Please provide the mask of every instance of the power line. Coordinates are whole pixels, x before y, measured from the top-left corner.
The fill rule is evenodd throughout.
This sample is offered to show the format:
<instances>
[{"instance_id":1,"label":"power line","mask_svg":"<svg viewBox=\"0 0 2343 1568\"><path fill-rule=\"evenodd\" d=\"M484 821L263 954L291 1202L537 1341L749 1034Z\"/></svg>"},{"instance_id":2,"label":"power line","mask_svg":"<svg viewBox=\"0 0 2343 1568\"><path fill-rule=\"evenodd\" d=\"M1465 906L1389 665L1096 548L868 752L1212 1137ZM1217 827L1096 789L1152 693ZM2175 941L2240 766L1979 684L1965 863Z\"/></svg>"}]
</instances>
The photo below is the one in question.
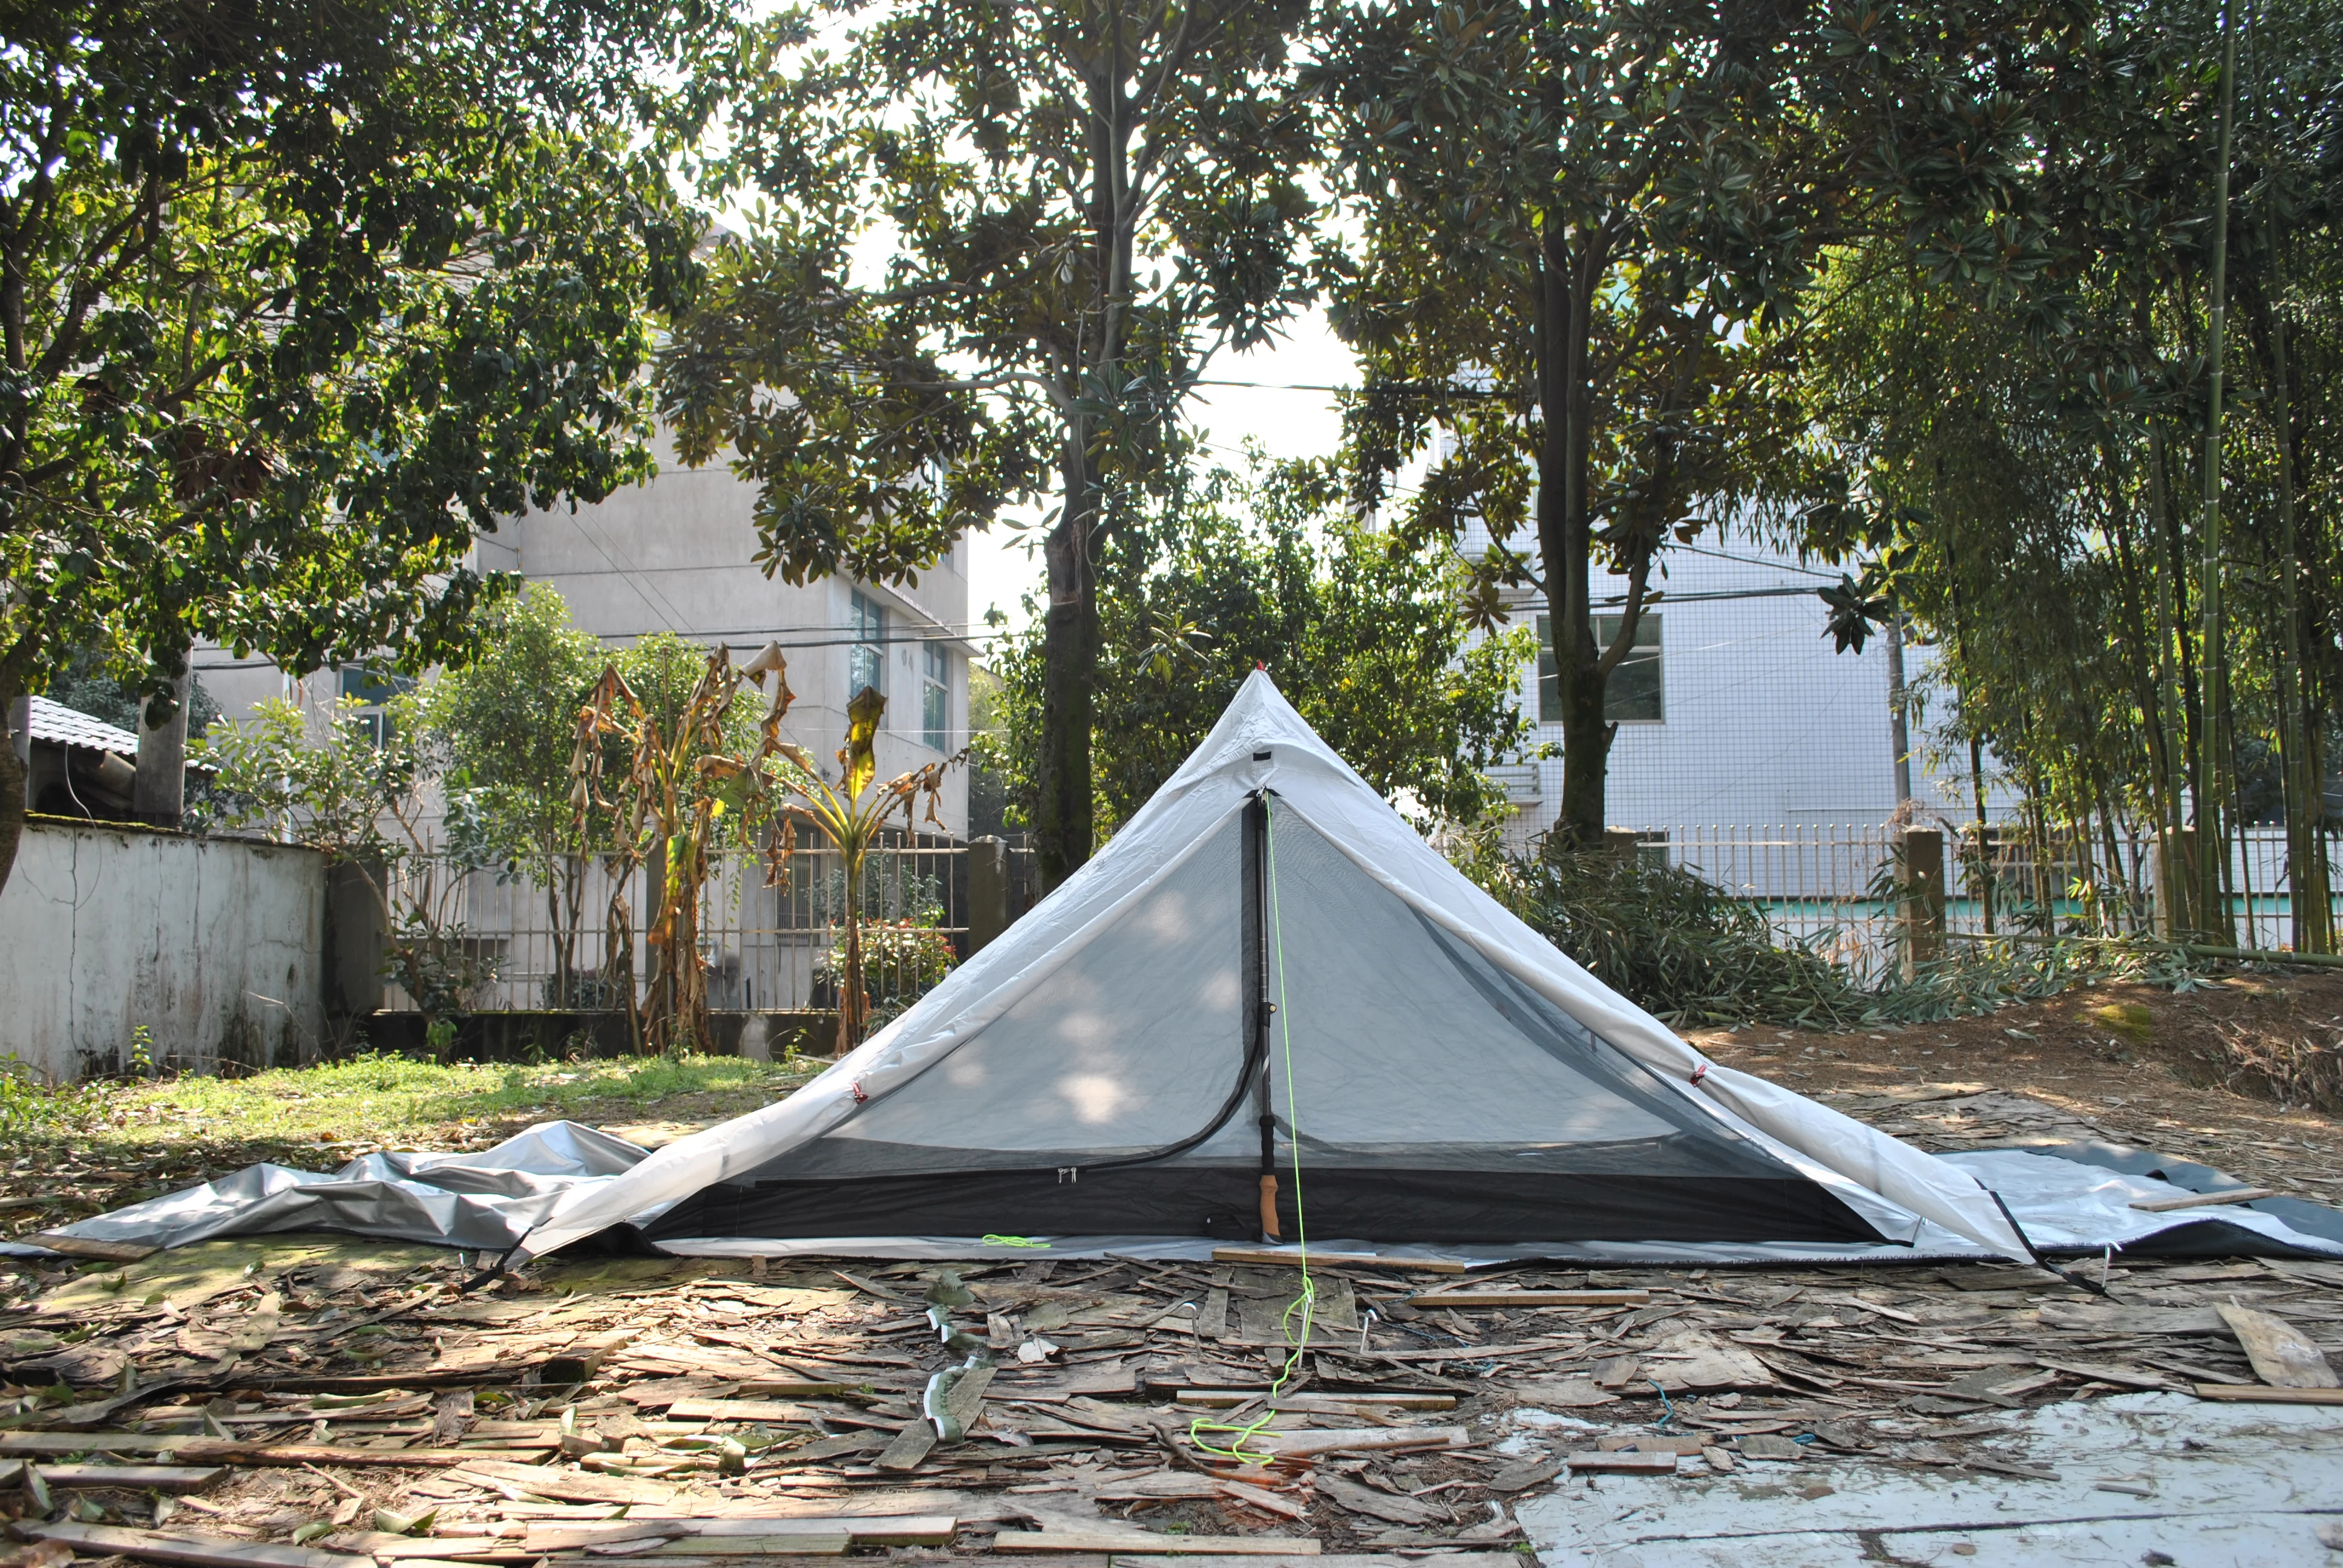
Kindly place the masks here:
<instances>
[{"instance_id":1,"label":"power line","mask_svg":"<svg viewBox=\"0 0 2343 1568\"><path fill-rule=\"evenodd\" d=\"M939 643L973 645L979 636L941 626L910 634L888 634L878 637L857 636L842 629L839 635L802 638L770 636L767 638L784 649L842 647ZM244 661L193 662L191 668L200 672L283 668L277 661L263 656ZM698 642L700 638L753 637L766 633L768 628L744 628L702 631L687 639L704 647L710 644ZM645 637L653 633L593 633L598 642L608 643ZM758 650L766 645L762 642L727 642L722 645L729 650ZM345 661L346 666L356 667L357 660Z\"/></svg>"}]
</instances>

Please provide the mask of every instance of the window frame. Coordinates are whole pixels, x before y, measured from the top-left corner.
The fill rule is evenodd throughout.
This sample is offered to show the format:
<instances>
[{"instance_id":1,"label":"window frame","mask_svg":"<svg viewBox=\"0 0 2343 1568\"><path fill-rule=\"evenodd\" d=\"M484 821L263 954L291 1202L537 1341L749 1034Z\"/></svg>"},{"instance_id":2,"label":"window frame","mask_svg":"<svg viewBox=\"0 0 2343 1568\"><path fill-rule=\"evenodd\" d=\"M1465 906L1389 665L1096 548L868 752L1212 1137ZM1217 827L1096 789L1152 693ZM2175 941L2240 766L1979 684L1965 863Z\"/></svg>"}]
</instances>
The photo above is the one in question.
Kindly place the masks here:
<instances>
[{"instance_id":1,"label":"window frame","mask_svg":"<svg viewBox=\"0 0 2343 1568\"><path fill-rule=\"evenodd\" d=\"M940 638L924 644L921 675L922 719L922 741L930 749L941 753L949 749L951 688L950 650Z\"/></svg>"},{"instance_id":2,"label":"window frame","mask_svg":"<svg viewBox=\"0 0 2343 1568\"><path fill-rule=\"evenodd\" d=\"M849 646L847 701L850 703L866 687L877 690L883 699L887 694L886 669L887 607L880 600L860 588L850 589L850 614L854 639Z\"/></svg>"},{"instance_id":3,"label":"window frame","mask_svg":"<svg viewBox=\"0 0 2343 1568\"><path fill-rule=\"evenodd\" d=\"M1638 617L1635 639L1605 686L1604 722L1638 725L1664 725L1667 719L1663 612L1646 608ZM1552 613L1544 611L1535 617L1538 653L1536 692L1538 723L1548 724L1562 722L1558 667L1554 649ZM1631 669L1651 667L1650 712L1621 712L1619 709L1631 696L1620 689L1620 677ZM1597 614L1592 618L1597 647L1608 647L1622 616Z\"/></svg>"}]
</instances>

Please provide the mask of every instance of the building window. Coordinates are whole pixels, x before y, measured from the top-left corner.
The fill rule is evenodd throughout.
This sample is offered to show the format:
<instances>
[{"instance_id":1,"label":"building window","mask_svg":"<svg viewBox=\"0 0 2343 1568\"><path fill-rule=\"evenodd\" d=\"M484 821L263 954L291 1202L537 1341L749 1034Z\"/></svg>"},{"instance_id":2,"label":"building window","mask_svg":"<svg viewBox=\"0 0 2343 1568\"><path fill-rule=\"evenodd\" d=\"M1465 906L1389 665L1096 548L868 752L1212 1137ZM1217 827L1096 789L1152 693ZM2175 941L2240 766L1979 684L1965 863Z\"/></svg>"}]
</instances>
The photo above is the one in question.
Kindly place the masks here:
<instances>
[{"instance_id":1,"label":"building window","mask_svg":"<svg viewBox=\"0 0 2343 1568\"><path fill-rule=\"evenodd\" d=\"M1607 721L1659 723L1664 720L1662 616L1647 611L1639 616L1632 645L1605 684L1604 717ZM1564 716L1550 615L1540 615L1536 622L1539 643L1539 718L1542 722L1560 722ZM1607 648L1619 630L1620 616L1598 615L1592 618L1597 648Z\"/></svg>"},{"instance_id":2,"label":"building window","mask_svg":"<svg viewBox=\"0 0 2343 1568\"><path fill-rule=\"evenodd\" d=\"M948 749L950 723L950 657L948 648L941 642L930 641L924 647L924 678L922 694L922 724L924 743L930 749L941 752Z\"/></svg>"},{"instance_id":3,"label":"building window","mask_svg":"<svg viewBox=\"0 0 2343 1568\"><path fill-rule=\"evenodd\" d=\"M850 701L867 687L884 694L886 615L883 606L860 590L852 590L850 597L851 632L856 639L850 650L848 698Z\"/></svg>"},{"instance_id":4,"label":"building window","mask_svg":"<svg viewBox=\"0 0 2343 1568\"><path fill-rule=\"evenodd\" d=\"M414 689L413 678L352 664L338 671L338 687L341 697L361 706L357 712L345 710L349 720L366 735L370 745L378 750L396 732L396 721L386 707L396 697Z\"/></svg>"}]
</instances>

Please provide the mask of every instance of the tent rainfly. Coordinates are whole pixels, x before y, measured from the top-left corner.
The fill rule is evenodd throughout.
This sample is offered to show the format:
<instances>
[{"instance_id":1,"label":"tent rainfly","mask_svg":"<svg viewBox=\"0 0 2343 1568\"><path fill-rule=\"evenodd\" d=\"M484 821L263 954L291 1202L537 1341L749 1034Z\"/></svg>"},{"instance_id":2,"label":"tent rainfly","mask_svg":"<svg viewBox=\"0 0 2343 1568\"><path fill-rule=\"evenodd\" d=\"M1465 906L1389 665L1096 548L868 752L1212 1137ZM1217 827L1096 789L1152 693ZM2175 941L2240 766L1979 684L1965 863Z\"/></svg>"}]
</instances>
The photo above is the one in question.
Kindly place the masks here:
<instances>
[{"instance_id":1,"label":"tent rainfly","mask_svg":"<svg viewBox=\"0 0 2343 1568\"><path fill-rule=\"evenodd\" d=\"M1254 673L1196 753L1091 863L893 1023L789 1099L675 1143L558 1202L520 1244L532 1256L623 1226L673 1253L980 1255L1023 1240L1066 1250L1200 1253L1216 1241L1273 1240L1458 1255L1691 1261L2028 1254L1994 1196L1970 1174L1773 1083L1716 1065L1564 955L1446 863Z\"/></svg>"}]
</instances>

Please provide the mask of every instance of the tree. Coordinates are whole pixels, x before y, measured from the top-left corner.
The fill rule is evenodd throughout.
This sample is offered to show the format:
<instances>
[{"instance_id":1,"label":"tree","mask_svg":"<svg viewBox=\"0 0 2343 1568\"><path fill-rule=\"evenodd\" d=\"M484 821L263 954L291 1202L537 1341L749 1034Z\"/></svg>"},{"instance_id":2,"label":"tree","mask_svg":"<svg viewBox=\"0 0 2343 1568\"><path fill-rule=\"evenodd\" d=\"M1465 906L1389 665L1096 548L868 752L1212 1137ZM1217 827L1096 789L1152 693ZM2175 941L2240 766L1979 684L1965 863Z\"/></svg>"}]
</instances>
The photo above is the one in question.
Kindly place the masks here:
<instances>
[{"instance_id":1,"label":"tree","mask_svg":"<svg viewBox=\"0 0 2343 1568\"><path fill-rule=\"evenodd\" d=\"M1302 0L1048 0L1020 5L940 0L864 21L836 56L811 53L742 93L727 156L710 171L709 191L765 200L748 238L717 258L708 302L684 327L663 365L663 408L693 463L730 447L736 470L760 485L758 519L768 567L796 583L841 569L882 581L910 579L1013 500L1054 492L1042 545L1048 577L1031 809L1042 881L1054 886L1089 857L1096 839L1091 751L1101 653L1097 572L1113 540L1181 463L1180 406L1213 351L1262 342L1308 296L1298 256L1312 212L1295 175L1309 158L1309 121L1294 88L1287 40L1306 15ZM851 245L883 221L897 239L884 278L862 284L849 275Z\"/></svg>"},{"instance_id":2,"label":"tree","mask_svg":"<svg viewBox=\"0 0 2343 1568\"><path fill-rule=\"evenodd\" d=\"M559 1009L578 1003L576 954L587 864L608 824L579 819L569 799L576 715L592 690L605 658L597 639L575 628L558 591L541 582L483 611L476 628L480 656L400 700L396 719L412 729L425 767L439 777L449 850L463 864L498 867L501 877L525 879L544 893L554 950L555 973L546 1005Z\"/></svg>"},{"instance_id":3,"label":"tree","mask_svg":"<svg viewBox=\"0 0 2343 1568\"><path fill-rule=\"evenodd\" d=\"M1328 104L1331 176L1361 219L1363 250L1331 259L1337 330L1362 354L1369 383L1348 417L1365 504L1381 504L1384 479L1440 426L1457 438L1399 520L1408 538L1453 539L1476 522L1494 539L1475 572L1475 618L1493 623L1503 587L1532 587L1551 607L1564 722L1564 797L1552 846L1586 846L1600 839L1610 726L1604 718L1606 679L1629 652L1664 550L1761 502L1781 518L1833 500L1829 475L1804 467L1802 432L1754 395L1755 333L1795 312L1824 247L1892 229L1933 269L2014 283L2040 264L2039 243L2023 216L2023 173L2039 144L2023 95L2066 37L2055 6L1797 7L1650 0L1580 6L1550 0L1383 0L1336 12L1311 84ZM1624 575L1628 586L1609 647L1596 646L1588 580L1598 561Z\"/></svg>"},{"instance_id":4,"label":"tree","mask_svg":"<svg viewBox=\"0 0 2343 1568\"><path fill-rule=\"evenodd\" d=\"M836 779L825 776L816 760L800 748L784 744L772 748L782 765L772 769L785 834L778 850L783 865L795 841L795 829L800 824L820 829L839 851L841 882L840 945L834 966L839 994L839 1023L834 1054L841 1058L861 1042L871 1006L865 977L865 940L872 934L866 916L868 857L899 809L906 829L916 828L916 806L924 799L926 819L942 827L937 809L946 771L965 759L965 753L880 781L876 775L874 749L886 699L875 688L865 687L849 705L846 743L837 754L840 770ZM883 924L879 933L889 958L906 957L932 970L941 947L913 921Z\"/></svg>"},{"instance_id":5,"label":"tree","mask_svg":"<svg viewBox=\"0 0 2343 1568\"><path fill-rule=\"evenodd\" d=\"M329 865L350 867L365 880L389 931L384 964L426 1019L427 1039L440 1046L454 1037L444 1015L465 1008L477 988L495 978L498 963L468 942L455 910L461 876L407 871L424 850L423 763L409 736L371 730L357 719L355 702L345 699L332 716L318 720L290 699L269 699L245 722L216 725L190 747L191 759L217 770L206 809L213 829L252 830L318 850Z\"/></svg>"},{"instance_id":6,"label":"tree","mask_svg":"<svg viewBox=\"0 0 2343 1568\"><path fill-rule=\"evenodd\" d=\"M1458 573L1342 516L1337 486L1325 465L1264 466L1246 477L1221 468L1163 501L1120 536L1099 568L1102 650L1092 765L1101 827L1110 832L1144 804L1202 739L1252 670L1264 668L1302 715L1369 782L1406 807L1424 825L1475 822L1505 803L1487 770L1520 751L1529 729L1519 702L1520 670L1535 648L1525 629L1473 641L1455 611ZM1020 812L1034 811L1047 668L1041 635L1012 639L1000 668L1004 732L991 740Z\"/></svg>"},{"instance_id":7,"label":"tree","mask_svg":"<svg viewBox=\"0 0 2343 1568\"><path fill-rule=\"evenodd\" d=\"M293 671L391 648L409 671L465 649L467 618L487 585L462 564L474 533L527 505L598 497L646 471L648 311L686 303L698 231L669 188L660 148L691 128L682 106L657 85L729 32L704 0L497 0L459 7L109 4L70 0L11 11L0 26L0 709L51 679L77 649L138 670L156 722L196 638L266 652ZM12 866L25 807L22 768L0 747L0 882Z\"/></svg>"},{"instance_id":8,"label":"tree","mask_svg":"<svg viewBox=\"0 0 2343 1568\"><path fill-rule=\"evenodd\" d=\"M1873 598L1896 604L1939 645L1936 682L1953 699L1957 736L1970 742L1980 819L1987 750L2026 796L2026 833L2040 845L2097 843L2106 865L2137 864L2157 844L2168 870L2156 894L2170 929L2234 941L2234 830L2284 815L2296 946L2319 951L2332 944L2324 823L2338 624L2333 493L2308 477L2334 469L2337 323L2304 275L2335 278L2341 256L2330 168L2343 86L2343 37L2327 7L2259 6L2240 48L2227 297L2235 310L2220 359L2237 405L2211 444L2213 236L2220 223L2222 9L2206 0L2172 0L2095 15L2042 117L2059 127L2032 175L2032 208L2050 253L2021 310L1982 310L1973 290L1914 267L1882 242L1835 261L1781 402L1839 447L1861 504L1813 540L1830 553L1869 553ZM2200 504L2209 476L2219 477L2221 528ZM2130 920L2145 920L2147 889L2132 886Z\"/></svg>"}]
</instances>

